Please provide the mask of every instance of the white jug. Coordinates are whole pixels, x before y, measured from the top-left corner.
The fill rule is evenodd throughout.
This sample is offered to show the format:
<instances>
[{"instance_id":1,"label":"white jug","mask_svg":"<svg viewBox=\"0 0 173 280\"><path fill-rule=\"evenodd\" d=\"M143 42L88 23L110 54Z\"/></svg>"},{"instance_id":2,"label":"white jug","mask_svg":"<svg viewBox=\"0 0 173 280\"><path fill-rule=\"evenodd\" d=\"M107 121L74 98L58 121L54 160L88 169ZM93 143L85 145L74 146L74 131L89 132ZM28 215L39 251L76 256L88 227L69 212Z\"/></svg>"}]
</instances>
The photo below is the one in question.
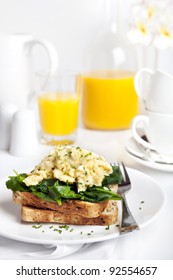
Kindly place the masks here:
<instances>
[{"instance_id":1,"label":"white jug","mask_svg":"<svg viewBox=\"0 0 173 280\"><path fill-rule=\"evenodd\" d=\"M54 47L49 42L36 39L31 35L27 34L12 34L8 35L1 35L0 38L0 104L8 102L13 103L19 107L23 107L26 106L30 96L33 94L33 77L32 68L31 61L32 63L31 55L31 51L34 45L40 44L47 52L49 59L50 67L50 71L55 71L58 66L58 58L57 53Z\"/></svg>"}]
</instances>

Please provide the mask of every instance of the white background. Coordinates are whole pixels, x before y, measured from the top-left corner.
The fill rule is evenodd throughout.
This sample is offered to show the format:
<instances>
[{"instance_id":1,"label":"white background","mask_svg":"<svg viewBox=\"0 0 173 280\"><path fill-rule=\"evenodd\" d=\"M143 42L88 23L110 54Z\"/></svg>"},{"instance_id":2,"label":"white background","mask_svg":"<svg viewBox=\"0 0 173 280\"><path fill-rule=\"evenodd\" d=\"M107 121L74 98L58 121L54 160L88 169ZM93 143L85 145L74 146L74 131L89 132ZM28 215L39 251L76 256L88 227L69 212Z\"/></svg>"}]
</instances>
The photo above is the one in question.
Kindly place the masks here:
<instances>
[{"instance_id":1,"label":"white background","mask_svg":"<svg viewBox=\"0 0 173 280\"><path fill-rule=\"evenodd\" d=\"M14 0L0 0L0 33L10 33L19 32L30 33L39 38L46 39L53 43L58 53L60 60L60 68L72 68L78 70L82 70L83 60L86 47L90 44L98 32L102 27L102 23L104 19L104 0ZM161 51L159 57L159 67L168 72L173 74L173 50L168 50L166 51ZM130 12L130 8L133 3L138 2L137 0L121 0L121 18L123 23L128 17ZM38 47L38 49L34 51L37 57L36 67L40 68L42 67L46 67L46 61L42 62L43 50Z\"/></svg>"}]
</instances>

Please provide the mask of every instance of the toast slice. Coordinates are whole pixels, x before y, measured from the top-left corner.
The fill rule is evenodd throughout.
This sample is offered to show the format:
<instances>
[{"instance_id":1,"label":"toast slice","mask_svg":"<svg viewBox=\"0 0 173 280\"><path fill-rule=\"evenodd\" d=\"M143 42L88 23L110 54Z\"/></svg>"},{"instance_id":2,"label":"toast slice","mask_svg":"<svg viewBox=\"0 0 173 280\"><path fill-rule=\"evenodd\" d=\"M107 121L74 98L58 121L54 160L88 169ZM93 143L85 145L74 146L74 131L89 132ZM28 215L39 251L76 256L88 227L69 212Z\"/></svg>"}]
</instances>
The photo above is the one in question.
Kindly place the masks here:
<instances>
[{"instance_id":1,"label":"toast slice","mask_svg":"<svg viewBox=\"0 0 173 280\"><path fill-rule=\"evenodd\" d=\"M56 211L62 213L66 215L71 215L73 214L81 216L87 218L92 218L99 217L104 210L105 210L108 205L109 201L105 201L101 202L93 203L85 201L77 200L68 200L63 202L62 205L58 205L58 203L54 202L50 202L46 200L44 200L29 192L25 192L15 191L17 192L13 192L13 201L18 204L24 206L29 206L34 207L40 209L45 209ZM117 192L118 186L118 185L114 184L116 185L111 185L111 191L116 192Z\"/></svg>"},{"instance_id":2,"label":"toast slice","mask_svg":"<svg viewBox=\"0 0 173 280\"><path fill-rule=\"evenodd\" d=\"M25 192L15 191L17 192L13 192L13 201L18 204L24 206L28 206L35 207L34 209L38 208L41 212L41 209L48 210L52 210L57 212L57 215L61 214L69 216L76 215L81 216L87 218L92 218L99 217L104 210L105 210L108 205L109 201L105 201L97 203L93 203L84 201L76 200L68 200L63 202L62 205L59 205L55 202L50 202L39 198L33 194L29 192Z\"/></svg>"},{"instance_id":3,"label":"toast slice","mask_svg":"<svg viewBox=\"0 0 173 280\"><path fill-rule=\"evenodd\" d=\"M108 205L107 206L103 212L97 217L88 218L77 214L71 214L67 215L66 213L59 212L52 210L33 208L35 207L22 206L21 211L21 218L23 222L42 223L55 223L62 224L83 225L98 225L102 226L111 225L116 223L118 218L118 209L116 201L109 201Z\"/></svg>"}]
</instances>

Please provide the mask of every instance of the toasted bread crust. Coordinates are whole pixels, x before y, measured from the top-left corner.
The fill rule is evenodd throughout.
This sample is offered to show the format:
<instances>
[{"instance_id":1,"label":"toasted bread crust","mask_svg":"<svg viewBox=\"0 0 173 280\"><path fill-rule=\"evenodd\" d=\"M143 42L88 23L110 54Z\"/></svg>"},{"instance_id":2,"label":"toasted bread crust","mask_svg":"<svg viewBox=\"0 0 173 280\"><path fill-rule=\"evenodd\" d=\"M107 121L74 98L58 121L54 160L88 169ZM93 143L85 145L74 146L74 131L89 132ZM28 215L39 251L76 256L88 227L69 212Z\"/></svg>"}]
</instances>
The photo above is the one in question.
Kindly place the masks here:
<instances>
[{"instance_id":1,"label":"toasted bread crust","mask_svg":"<svg viewBox=\"0 0 173 280\"><path fill-rule=\"evenodd\" d=\"M106 208L108 204L108 201L101 202L97 203L92 203L84 201L74 200L68 200L63 202L62 205L59 205L55 202L49 202L45 200L39 198L33 194L28 192L23 192L17 191L13 193L13 201L18 204L20 205L33 207L46 210L46 209L55 211L63 214L73 216L71 215L76 215L84 217L89 218L99 217L101 214Z\"/></svg>"},{"instance_id":2,"label":"toasted bread crust","mask_svg":"<svg viewBox=\"0 0 173 280\"><path fill-rule=\"evenodd\" d=\"M117 222L118 214L118 210L117 203L114 201L109 201L108 205L104 211L100 216L89 218L80 216L82 215L73 214L73 215L62 213L56 211L44 209L40 209L32 207L22 206L21 211L21 217L23 222L31 222L52 223L66 224L81 225L98 225L103 226L115 224Z\"/></svg>"}]
</instances>

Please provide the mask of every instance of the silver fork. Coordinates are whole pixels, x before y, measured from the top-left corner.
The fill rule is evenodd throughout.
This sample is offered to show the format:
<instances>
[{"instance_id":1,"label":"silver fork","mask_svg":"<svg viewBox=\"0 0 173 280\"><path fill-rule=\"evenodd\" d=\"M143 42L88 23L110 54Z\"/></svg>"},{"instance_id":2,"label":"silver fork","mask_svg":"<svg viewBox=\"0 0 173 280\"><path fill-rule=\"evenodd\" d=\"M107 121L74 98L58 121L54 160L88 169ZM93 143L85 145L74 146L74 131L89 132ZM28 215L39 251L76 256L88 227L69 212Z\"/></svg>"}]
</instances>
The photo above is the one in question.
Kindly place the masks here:
<instances>
[{"instance_id":1,"label":"silver fork","mask_svg":"<svg viewBox=\"0 0 173 280\"><path fill-rule=\"evenodd\" d=\"M138 229L139 231L139 227L132 214L128 206L125 194L131 189L131 184L129 176L123 162L120 164L119 165L122 175L123 178L121 183L119 184L118 189L118 193L121 195L122 199L122 220L120 230L120 234L122 234L133 231Z\"/></svg>"}]
</instances>

